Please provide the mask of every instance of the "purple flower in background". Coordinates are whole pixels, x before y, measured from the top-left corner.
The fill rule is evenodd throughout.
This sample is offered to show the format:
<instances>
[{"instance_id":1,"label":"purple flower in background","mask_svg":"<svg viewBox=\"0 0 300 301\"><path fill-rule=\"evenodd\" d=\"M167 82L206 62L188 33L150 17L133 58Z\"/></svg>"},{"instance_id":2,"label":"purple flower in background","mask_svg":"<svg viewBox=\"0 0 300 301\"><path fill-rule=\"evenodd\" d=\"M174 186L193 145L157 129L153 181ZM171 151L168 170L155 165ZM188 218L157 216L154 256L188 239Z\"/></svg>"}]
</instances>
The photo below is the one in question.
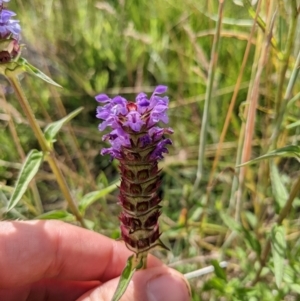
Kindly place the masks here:
<instances>
[{"instance_id":1,"label":"purple flower in background","mask_svg":"<svg viewBox=\"0 0 300 301\"><path fill-rule=\"evenodd\" d=\"M13 17L17 15L13 12L5 9L2 9L0 13L0 36L2 40L11 36L13 38L17 40L19 40L20 36L21 28L18 20L11 20L11 17Z\"/></svg>"},{"instance_id":2,"label":"purple flower in background","mask_svg":"<svg viewBox=\"0 0 300 301\"><path fill-rule=\"evenodd\" d=\"M108 127L112 128L111 132L103 136L103 140L109 142L111 147L102 149L101 154L104 155L108 154L113 158L120 160L121 183L119 200L123 210L119 218L121 222L121 235L127 246L131 250L136 253L146 252L158 245L164 247L162 243L159 239L160 235L158 223L158 218L160 214L160 207L161 197L158 191L161 183L160 176L160 171L158 168L158 161L163 159L163 154L168 152L167 145L172 144L171 140L163 136L174 133L171 128L163 128L158 126L158 122L168 123L167 111L169 102L168 97L160 95L167 91L167 87L162 85L158 85L149 99L145 93L139 93L136 98L135 102L130 102L121 96L117 96L111 99L105 94L100 94L95 97L97 101L103 105L98 107L96 117L103 121L99 125L99 130L102 131Z\"/></svg>"},{"instance_id":3,"label":"purple flower in background","mask_svg":"<svg viewBox=\"0 0 300 301\"><path fill-rule=\"evenodd\" d=\"M21 48L19 44L21 28L18 20L14 20L11 18L17 15L15 13L3 7L3 3L10 0L0 0L0 38L1 42L0 51L0 63L6 63L10 62L19 57L21 52Z\"/></svg>"}]
</instances>

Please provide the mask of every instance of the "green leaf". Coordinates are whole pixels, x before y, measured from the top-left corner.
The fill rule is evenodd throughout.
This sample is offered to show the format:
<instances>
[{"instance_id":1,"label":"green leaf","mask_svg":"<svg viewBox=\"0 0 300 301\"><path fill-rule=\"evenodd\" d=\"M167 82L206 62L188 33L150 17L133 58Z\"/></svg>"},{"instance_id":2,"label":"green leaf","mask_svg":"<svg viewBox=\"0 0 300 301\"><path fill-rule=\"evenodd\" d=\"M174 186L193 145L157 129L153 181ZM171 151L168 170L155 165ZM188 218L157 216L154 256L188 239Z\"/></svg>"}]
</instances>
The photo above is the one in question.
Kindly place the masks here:
<instances>
[{"instance_id":1,"label":"green leaf","mask_svg":"<svg viewBox=\"0 0 300 301\"><path fill-rule=\"evenodd\" d=\"M109 183L106 175L105 172L101 171L100 172L96 179L96 183L100 183L105 187L109 186Z\"/></svg>"},{"instance_id":2,"label":"green leaf","mask_svg":"<svg viewBox=\"0 0 300 301\"><path fill-rule=\"evenodd\" d=\"M126 266L123 271L120 277L120 279L117 288L111 301L116 301L120 300L120 299L126 290L137 268L134 262L134 255L133 255L128 258Z\"/></svg>"},{"instance_id":3,"label":"green leaf","mask_svg":"<svg viewBox=\"0 0 300 301\"><path fill-rule=\"evenodd\" d=\"M245 211L244 214L249 224L252 228L255 228L256 227L258 223L257 218L255 214L249 211Z\"/></svg>"},{"instance_id":4,"label":"green leaf","mask_svg":"<svg viewBox=\"0 0 300 301\"><path fill-rule=\"evenodd\" d=\"M38 219L46 219L44 220L51 219L60 220L68 222L71 222L76 221L76 217L72 214L68 212L65 210L53 210L40 215L35 218Z\"/></svg>"},{"instance_id":5,"label":"green leaf","mask_svg":"<svg viewBox=\"0 0 300 301\"><path fill-rule=\"evenodd\" d=\"M51 142L55 141L54 139L59 131L62 127L64 125L78 115L78 114L85 108L81 107L76 110L72 112L63 118L59 120L49 124L45 129L44 131L46 140L49 142Z\"/></svg>"},{"instance_id":6,"label":"green leaf","mask_svg":"<svg viewBox=\"0 0 300 301\"><path fill-rule=\"evenodd\" d=\"M98 191L94 191L87 194L83 196L83 197L79 202L79 211L83 214L89 206L99 199L105 196L110 193L116 189L119 182L118 182Z\"/></svg>"},{"instance_id":7,"label":"green leaf","mask_svg":"<svg viewBox=\"0 0 300 301\"><path fill-rule=\"evenodd\" d=\"M84 219L84 223L87 229L92 230L94 230L95 226L95 222L91 220L87 219Z\"/></svg>"},{"instance_id":8,"label":"green leaf","mask_svg":"<svg viewBox=\"0 0 300 301\"><path fill-rule=\"evenodd\" d=\"M298 284L291 284L290 287L292 291L298 294L300 294L300 285Z\"/></svg>"},{"instance_id":9,"label":"green leaf","mask_svg":"<svg viewBox=\"0 0 300 301\"><path fill-rule=\"evenodd\" d=\"M225 283L227 282L222 279L217 277L212 277L212 278L206 281L205 282L203 287L203 291L207 291L212 290L212 289L220 292L223 294L227 284Z\"/></svg>"},{"instance_id":10,"label":"green leaf","mask_svg":"<svg viewBox=\"0 0 300 301\"><path fill-rule=\"evenodd\" d=\"M214 267L214 272L217 277L222 279L226 281L227 280L225 270L221 267L220 266L219 262L216 260L211 260L211 263Z\"/></svg>"},{"instance_id":11,"label":"green leaf","mask_svg":"<svg viewBox=\"0 0 300 301\"><path fill-rule=\"evenodd\" d=\"M268 159L276 157L295 157L299 159L300 155L300 147L295 145L290 145L282 148L280 148L264 155L249 161L237 166L237 167L241 167L247 165L252 164L265 159Z\"/></svg>"},{"instance_id":12,"label":"green leaf","mask_svg":"<svg viewBox=\"0 0 300 301\"><path fill-rule=\"evenodd\" d=\"M263 32L266 32L267 28L265 21L263 20L259 14L257 16L255 9L253 8L251 3L250 0L243 0L243 3L248 10L249 15L254 19L256 19L256 22ZM278 44L275 38L276 37L271 37L270 41L272 46L275 48L277 55L280 59L282 59L284 58L283 53L279 51L278 46Z\"/></svg>"},{"instance_id":13,"label":"green leaf","mask_svg":"<svg viewBox=\"0 0 300 301\"><path fill-rule=\"evenodd\" d=\"M22 69L30 74L35 76L41 79L46 82L58 87L62 87L54 81L49 77L41 71L35 67L33 65L29 64L27 60L21 57L17 62L18 63L18 67L21 67Z\"/></svg>"},{"instance_id":14,"label":"green leaf","mask_svg":"<svg viewBox=\"0 0 300 301\"><path fill-rule=\"evenodd\" d=\"M231 217L227 214L222 211L220 211L220 216L223 221L230 230L240 232L242 231L242 229L241 225L237 222Z\"/></svg>"},{"instance_id":15,"label":"green leaf","mask_svg":"<svg viewBox=\"0 0 300 301\"><path fill-rule=\"evenodd\" d=\"M271 234L271 238L272 252L274 264L274 271L276 284L279 289L282 281L284 269L284 264L286 248L285 231L283 226L277 226L277 225L273 227Z\"/></svg>"},{"instance_id":16,"label":"green leaf","mask_svg":"<svg viewBox=\"0 0 300 301\"><path fill-rule=\"evenodd\" d=\"M8 208L7 211L9 211L17 205L17 204L20 200L27 189L28 186L31 180L33 179L37 172L43 160L43 153L39 151L35 150L32 150L27 156L19 175L19 176L12 194L8 204Z\"/></svg>"},{"instance_id":17,"label":"green leaf","mask_svg":"<svg viewBox=\"0 0 300 301\"><path fill-rule=\"evenodd\" d=\"M286 126L286 129L291 129L300 125L300 120L297 121Z\"/></svg>"},{"instance_id":18,"label":"green leaf","mask_svg":"<svg viewBox=\"0 0 300 301\"><path fill-rule=\"evenodd\" d=\"M285 204L288 198L288 193L280 177L280 174L277 167L275 163L271 161L270 164L270 174L272 189L273 194L276 202L280 208L281 210Z\"/></svg>"},{"instance_id":19,"label":"green leaf","mask_svg":"<svg viewBox=\"0 0 300 301\"><path fill-rule=\"evenodd\" d=\"M244 233L246 241L255 252L259 255L261 254L261 247L260 242L256 237L254 233L247 230L248 229L243 228Z\"/></svg>"}]
</instances>

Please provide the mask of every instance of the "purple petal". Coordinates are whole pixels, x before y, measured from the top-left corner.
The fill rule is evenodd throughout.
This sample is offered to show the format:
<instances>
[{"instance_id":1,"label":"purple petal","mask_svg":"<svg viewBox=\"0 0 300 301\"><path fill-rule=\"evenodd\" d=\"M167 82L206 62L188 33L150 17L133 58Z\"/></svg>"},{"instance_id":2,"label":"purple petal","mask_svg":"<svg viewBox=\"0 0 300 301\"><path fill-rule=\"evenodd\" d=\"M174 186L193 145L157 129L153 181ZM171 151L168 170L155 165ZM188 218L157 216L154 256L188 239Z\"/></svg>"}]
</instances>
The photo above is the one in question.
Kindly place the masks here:
<instances>
[{"instance_id":1,"label":"purple petal","mask_svg":"<svg viewBox=\"0 0 300 301\"><path fill-rule=\"evenodd\" d=\"M120 152L115 150L112 148L103 148L101 151L101 155L105 155L108 154L112 156L110 157L117 159L121 159L122 157Z\"/></svg>"},{"instance_id":2,"label":"purple petal","mask_svg":"<svg viewBox=\"0 0 300 301\"><path fill-rule=\"evenodd\" d=\"M108 118L105 120L100 124L99 123L99 127L98 127L100 131L102 131L107 127L109 126L113 128L114 129L119 128L117 127L121 127L120 126L118 122L118 118L115 116L110 115L109 118Z\"/></svg>"},{"instance_id":3,"label":"purple petal","mask_svg":"<svg viewBox=\"0 0 300 301\"><path fill-rule=\"evenodd\" d=\"M120 96L117 96L113 98L112 101L114 104L121 104L125 105L127 104L127 100L124 98Z\"/></svg>"},{"instance_id":4,"label":"purple petal","mask_svg":"<svg viewBox=\"0 0 300 301\"><path fill-rule=\"evenodd\" d=\"M150 117L147 124L148 128L156 124L160 121L165 122L163 123L168 123L168 117L165 112L160 113L152 112L151 111Z\"/></svg>"},{"instance_id":5,"label":"purple petal","mask_svg":"<svg viewBox=\"0 0 300 301\"><path fill-rule=\"evenodd\" d=\"M136 98L136 102L138 102L146 98L147 98L147 94L146 94L143 92L142 92L138 94Z\"/></svg>"},{"instance_id":6,"label":"purple petal","mask_svg":"<svg viewBox=\"0 0 300 301\"><path fill-rule=\"evenodd\" d=\"M150 160L156 160L163 159L163 153L168 153L168 149L164 146L168 144L170 144L171 146L172 142L170 139L164 139L158 143L156 147L152 153L150 157Z\"/></svg>"},{"instance_id":7,"label":"purple petal","mask_svg":"<svg viewBox=\"0 0 300 301\"><path fill-rule=\"evenodd\" d=\"M97 112L96 116L98 119L102 119L104 120L108 118L111 113L110 105L111 107L110 103L108 106L110 107L105 106L103 107L97 107Z\"/></svg>"},{"instance_id":8,"label":"purple petal","mask_svg":"<svg viewBox=\"0 0 300 301\"><path fill-rule=\"evenodd\" d=\"M139 138L139 143L140 143L142 148L147 146L148 145L152 143L152 140L148 134L145 135Z\"/></svg>"},{"instance_id":9,"label":"purple petal","mask_svg":"<svg viewBox=\"0 0 300 301\"><path fill-rule=\"evenodd\" d=\"M20 21L14 20L15 21L11 20L10 20L9 24L10 23L8 27L11 33L15 34L13 35L17 35L21 32L21 28L19 22Z\"/></svg>"},{"instance_id":10,"label":"purple petal","mask_svg":"<svg viewBox=\"0 0 300 301\"><path fill-rule=\"evenodd\" d=\"M169 87L162 85L160 85L156 87L153 93L154 94L161 94L166 92L168 88Z\"/></svg>"},{"instance_id":11,"label":"purple petal","mask_svg":"<svg viewBox=\"0 0 300 301\"><path fill-rule=\"evenodd\" d=\"M127 126L128 126L134 131L138 132L145 123L142 119L141 121L141 116L138 112L134 111L132 111L128 113L126 117L127 117L127 121L123 124Z\"/></svg>"},{"instance_id":12,"label":"purple petal","mask_svg":"<svg viewBox=\"0 0 300 301\"><path fill-rule=\"evenodd\" d=\"M11 17L16 16L16 15L17 14L12 11L6 9L2 9L0 16L0 21L1 23L5 23L8 22Z\"/></svg>"},{"instance_id":13,"label":"purple petal","mask_svg":"<svg viewBox=\"0 0 300 301\"><path fill-rule=\"evenodd\" d=\"M0 32L1 38L6 38L11 35L14 39L19 40L19 33L21 32L21 28L18 20L11 20L10 18L16 15L15 13L11 11L6 9L2 9L0 12Z\"/></svg>"},{"instance_id":14,"label":"purple petal","mask_svg":"<svg viewBox=\"0 0 300 301\"><path fill-rule=\"evenodd\" d=\"M129 135L121 128L119 128L114 130L108 134L103 136L102 139L103 141L108 140L113 147L115 149L120 150L121 148L121 146L130 147L130 144L131 146Z\"/></svg>"},{"instance_id":15,"label":"purple petal","mask_svg":"<svg viewBox=\"0 0 300 301\"><path fill-rule=\"evenodd\" d=\"M141 114L143 114L148 108L150 104L150 101L148 99L146 94L144 93L139 93L137 97L136 96L137 111Z\"/></svg>"},{"instance_id":16,"label":"purple petal","mask_svg":"<svg viewBox=\"0 0 300 301\"><path fill-rule=\"evenodd\" d=\"M114 105L111 110L112 114L116 115L123 114L121 115L126 115L128 113L127 104L127 100L123 98L115 100L113 98L112 104L114 104Z\"/></svg>"},{"instance_id":17,"label":"purple petal","mask_svg":"<svg viewBox=\"0 0 300 301\"><path fill-rule=\"evenodd\" d=\"M105 94L100 94L95 97L95 98L97 102L104 103L109 102L111 99Z\"/></svg>"}]
</instances>

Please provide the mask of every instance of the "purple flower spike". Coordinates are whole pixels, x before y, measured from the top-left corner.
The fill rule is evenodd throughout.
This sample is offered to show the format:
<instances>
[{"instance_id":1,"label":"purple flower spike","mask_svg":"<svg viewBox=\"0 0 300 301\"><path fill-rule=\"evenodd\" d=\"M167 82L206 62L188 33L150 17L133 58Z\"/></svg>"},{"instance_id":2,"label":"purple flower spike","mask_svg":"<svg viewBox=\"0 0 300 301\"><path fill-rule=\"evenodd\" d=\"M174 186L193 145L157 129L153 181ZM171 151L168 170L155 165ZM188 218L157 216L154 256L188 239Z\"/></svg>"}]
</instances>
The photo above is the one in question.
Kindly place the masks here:
<instances>
[{"instance_id":1,"label":"purple flower spike","mask_svg":"<svg viewBox=\"0 0 300 301\"><path fill-rule=\"evenodd\" d=\"M103 136L103 140L109 142L112 147L102 149L101 154L104 155L108 154L113 158L120 160L121 183L119 200L123 210L119 218L121 223L121 235L126 244L129 249L137 254L146 252L156 246L165 247L159 239L160 235L158 221L160 214L160 207L161 197L159 193L160 179L160 171L158 168L158 160L163 159L163 154L168 153L167 145L172 144L171 140L164 136L173 133L172 128L162 128L158 126L158 122L168 123L168 118L167 114L168 108L168 97L162 97L158 95L166 92L167 87L162 85L158 85L150 98L144 93L138 94L135 102L131 102L120 96L117 96L111 99L105 94L100 94L95 97L97 102L104 104L98 107L96 117L102 121L99 126L99 130L102 131L108 127L112 128L111 132Z\"/></svg>"}]
</instances>

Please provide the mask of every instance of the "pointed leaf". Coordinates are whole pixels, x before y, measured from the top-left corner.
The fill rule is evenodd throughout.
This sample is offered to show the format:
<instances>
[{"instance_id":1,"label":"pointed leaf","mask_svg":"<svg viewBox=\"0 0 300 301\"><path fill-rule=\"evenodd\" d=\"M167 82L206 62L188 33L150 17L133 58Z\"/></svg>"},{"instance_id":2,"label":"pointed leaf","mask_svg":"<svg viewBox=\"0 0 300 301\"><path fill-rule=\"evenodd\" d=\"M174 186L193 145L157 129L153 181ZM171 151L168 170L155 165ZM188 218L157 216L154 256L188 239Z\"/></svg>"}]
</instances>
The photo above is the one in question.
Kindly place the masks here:
<instances>
[{"instance_id":1,"label":"pointed leaf","mask_svg":"<svg viewBox=\"0 0 300 301\"><path fill-rule=\"evenodd\" d=\"M211 264L213 265L214 269L214 271L217 277L222 279L226 281L227 280L225 270L221 267L219 262L216 260L211 260Z\"/></svg>"},{"instance_id":2,"label":"pointed leaf","mask_svg":"<svg viewBox=\"0 0 300 301\"><path fill-rule=\"evenodd\" d=\"M49 124L45 129L44 131L45 135L45 139L46 138L48 142L53 142L54 139L59 131L62 127L64 125L79 114L79 113L85 108L81 107L76 110L72 112L63 118L59 120Z\"/></svg>"},{"instance_id":3,"label":"pointed leaf","mask_svg":"<svg viewBox=\"0 0 300 301\"><path fill-rule=\"evenodd\" d=\"M87 194L83 196L83 197L79 202L79 209L82 214L84 214L84 213L89 206L99 199L105 196L110 193L116 189L117 189L117 185L119 185L119 182L118 182L98 191L94 191Z\"/></svg>"},{"instance_id":4,"label":"pointed leaf","mask_svg":"<svg viewBox=\"0 0 300 301\"><path fill-rule=\"evenodd\" d=\"M19 58L18 62L20 67L22 67L22 69L30 74L35 76L55 86L60 87L62 87L54 81L49 77L41 71L35 67L33 65L29 64L27 60L23 58Z\"/></svg>"},{"instance_id":5,"label":"pointed leaf","mask_svg":"<svg viewBox=\"0 0 300 301\"><path fill-rule=\"evenodd\" d=\"M259 157L249 161L237 166L238 167L239 167L255 163L259 161L264 159L268 159L276 157L294 157L299 158L300 156L300 147L295 145L291 145L272 151L271 152Z\"/></svg>"},{"instance_id":6,"label":"pointed leaf","mask_svg":"<svg viewBox=\"0 0 300 301\"><path fill-rule=\"evenodd\" d=\"M276 284L279 289L282 281L284 269L284 264L286 248L285 231L283 226L277 226L277 225L273 227L271 234L271 238L272 252L274 264L274 271Z\"/></svg>"},{"instance_id":7,"label":"pointed leaf","mask_svg":"<svg viewBox=\"0 0 300 301\"><path fill-rule=\"evenodd\" d=\"M76 217L72 214L68 212L65 210L53 210L40 215L35 218L38 219L46 219L44 220L51 219L60 220L68 222L71 222L76 221Z\"/></svg>"},{"instance_id":8,"label":"pointed leaf","mask_svg":"<svg viewBox=\"0 0 300 301\"><path fill-rule=\"evenodd\" d=\"M135 271L136 271L136 267L134 263L134 255L133 255L128 258L126 266L123 271L120 277L120 279L117 288L111 301L116 301L120 300L120 299L126 290L133 276Z\"/></svg>"},{"instance_id":9,"label":"pointed leaf","mask_svg":"<svg viewBox=\"0 0 300 301\"><path fill-rule=\"evenodd\" d=\"M291 129L300 125L300 120L297 121L286 126L286 129Z\"/></svg>"},{"instance_id":10,"label":"pointed leaf","mask_svg":"<svg viewBox=\"0 0 300 301\"><path fill-rule=\"evenodd\" d=\"M226 213L225 213L222 211L219 212L221 218L225 224L229 229L233 231L240 232L242 231L242 229L241 225Z\"/></svg>"},{"instance_id":11,"label":"pointed leaf","mask_svg":"<svg viewBox=\"0 0 300 301\"><path fill-rule=\"evenodd\" d=\"M7 211L9 211L17 205L17 204L20 200L27 189L28 186L31 180L33 179L37 172L43 160L43 153L39 151L35 150L32 150L27 156L27 157L20 172L18 179L16 183L15 187L8 204L8 208Z\"/></svg>"},{"instance_id":12,"label":"pointed leaf","mask_svg":"<svg viewBox=\"0 0 300 301\"><path fill-rule=\"evenodd\" d=\"M256 22L263 32L266 32L267 28L265 21L263 20L259 14L257 16L255 9L253 8L251 3L250 0L243 0L243 3L248 10L249 15L254 19L256 20ZM272 46L273 46L277 53L277 56L281 59L285 58L284 57L283 54L278 48L278 44L274 36L270 38L270 41Z\"/></svg>"},{"instance_id":13,"label":"pointed leaf","mask_svg":"<svg viewBox=\"0 0 300 301\"><path fill-rule=\"evenodd\" d=\"M208 291L213 289L214 290L221 292L223 295L226 287L227 287L226 283L227 285L226 281L220 278L216 277L212 277L212 278L205 282L203 286L203 291Z\"/></svg>"},{"instance_id":14,"label":"pointed leaf","mask_svg":"<svg viewBox=\"0 0 300 301\"><path fill-rule=\"evenodd\" d=\"M273 194L276 202L280 208L281 210L285 204L288 198L288 193L286 188L282 182L278 169L274 162L271 161L270 164L270 174L272 189Z\"/></svg>"},{"instance_id":15,"label":"pointed leaf","mask_svg":"<svg viewBox=\"0 0 300 301\"><path fill-rule=\"evenodd\" d=\"M246 241L252 249L253 250L260 256L261 252L261 247L260 242L254 234L248 230L249 229L243 228L245 239Z\"/></svg>"}]
</instances>

